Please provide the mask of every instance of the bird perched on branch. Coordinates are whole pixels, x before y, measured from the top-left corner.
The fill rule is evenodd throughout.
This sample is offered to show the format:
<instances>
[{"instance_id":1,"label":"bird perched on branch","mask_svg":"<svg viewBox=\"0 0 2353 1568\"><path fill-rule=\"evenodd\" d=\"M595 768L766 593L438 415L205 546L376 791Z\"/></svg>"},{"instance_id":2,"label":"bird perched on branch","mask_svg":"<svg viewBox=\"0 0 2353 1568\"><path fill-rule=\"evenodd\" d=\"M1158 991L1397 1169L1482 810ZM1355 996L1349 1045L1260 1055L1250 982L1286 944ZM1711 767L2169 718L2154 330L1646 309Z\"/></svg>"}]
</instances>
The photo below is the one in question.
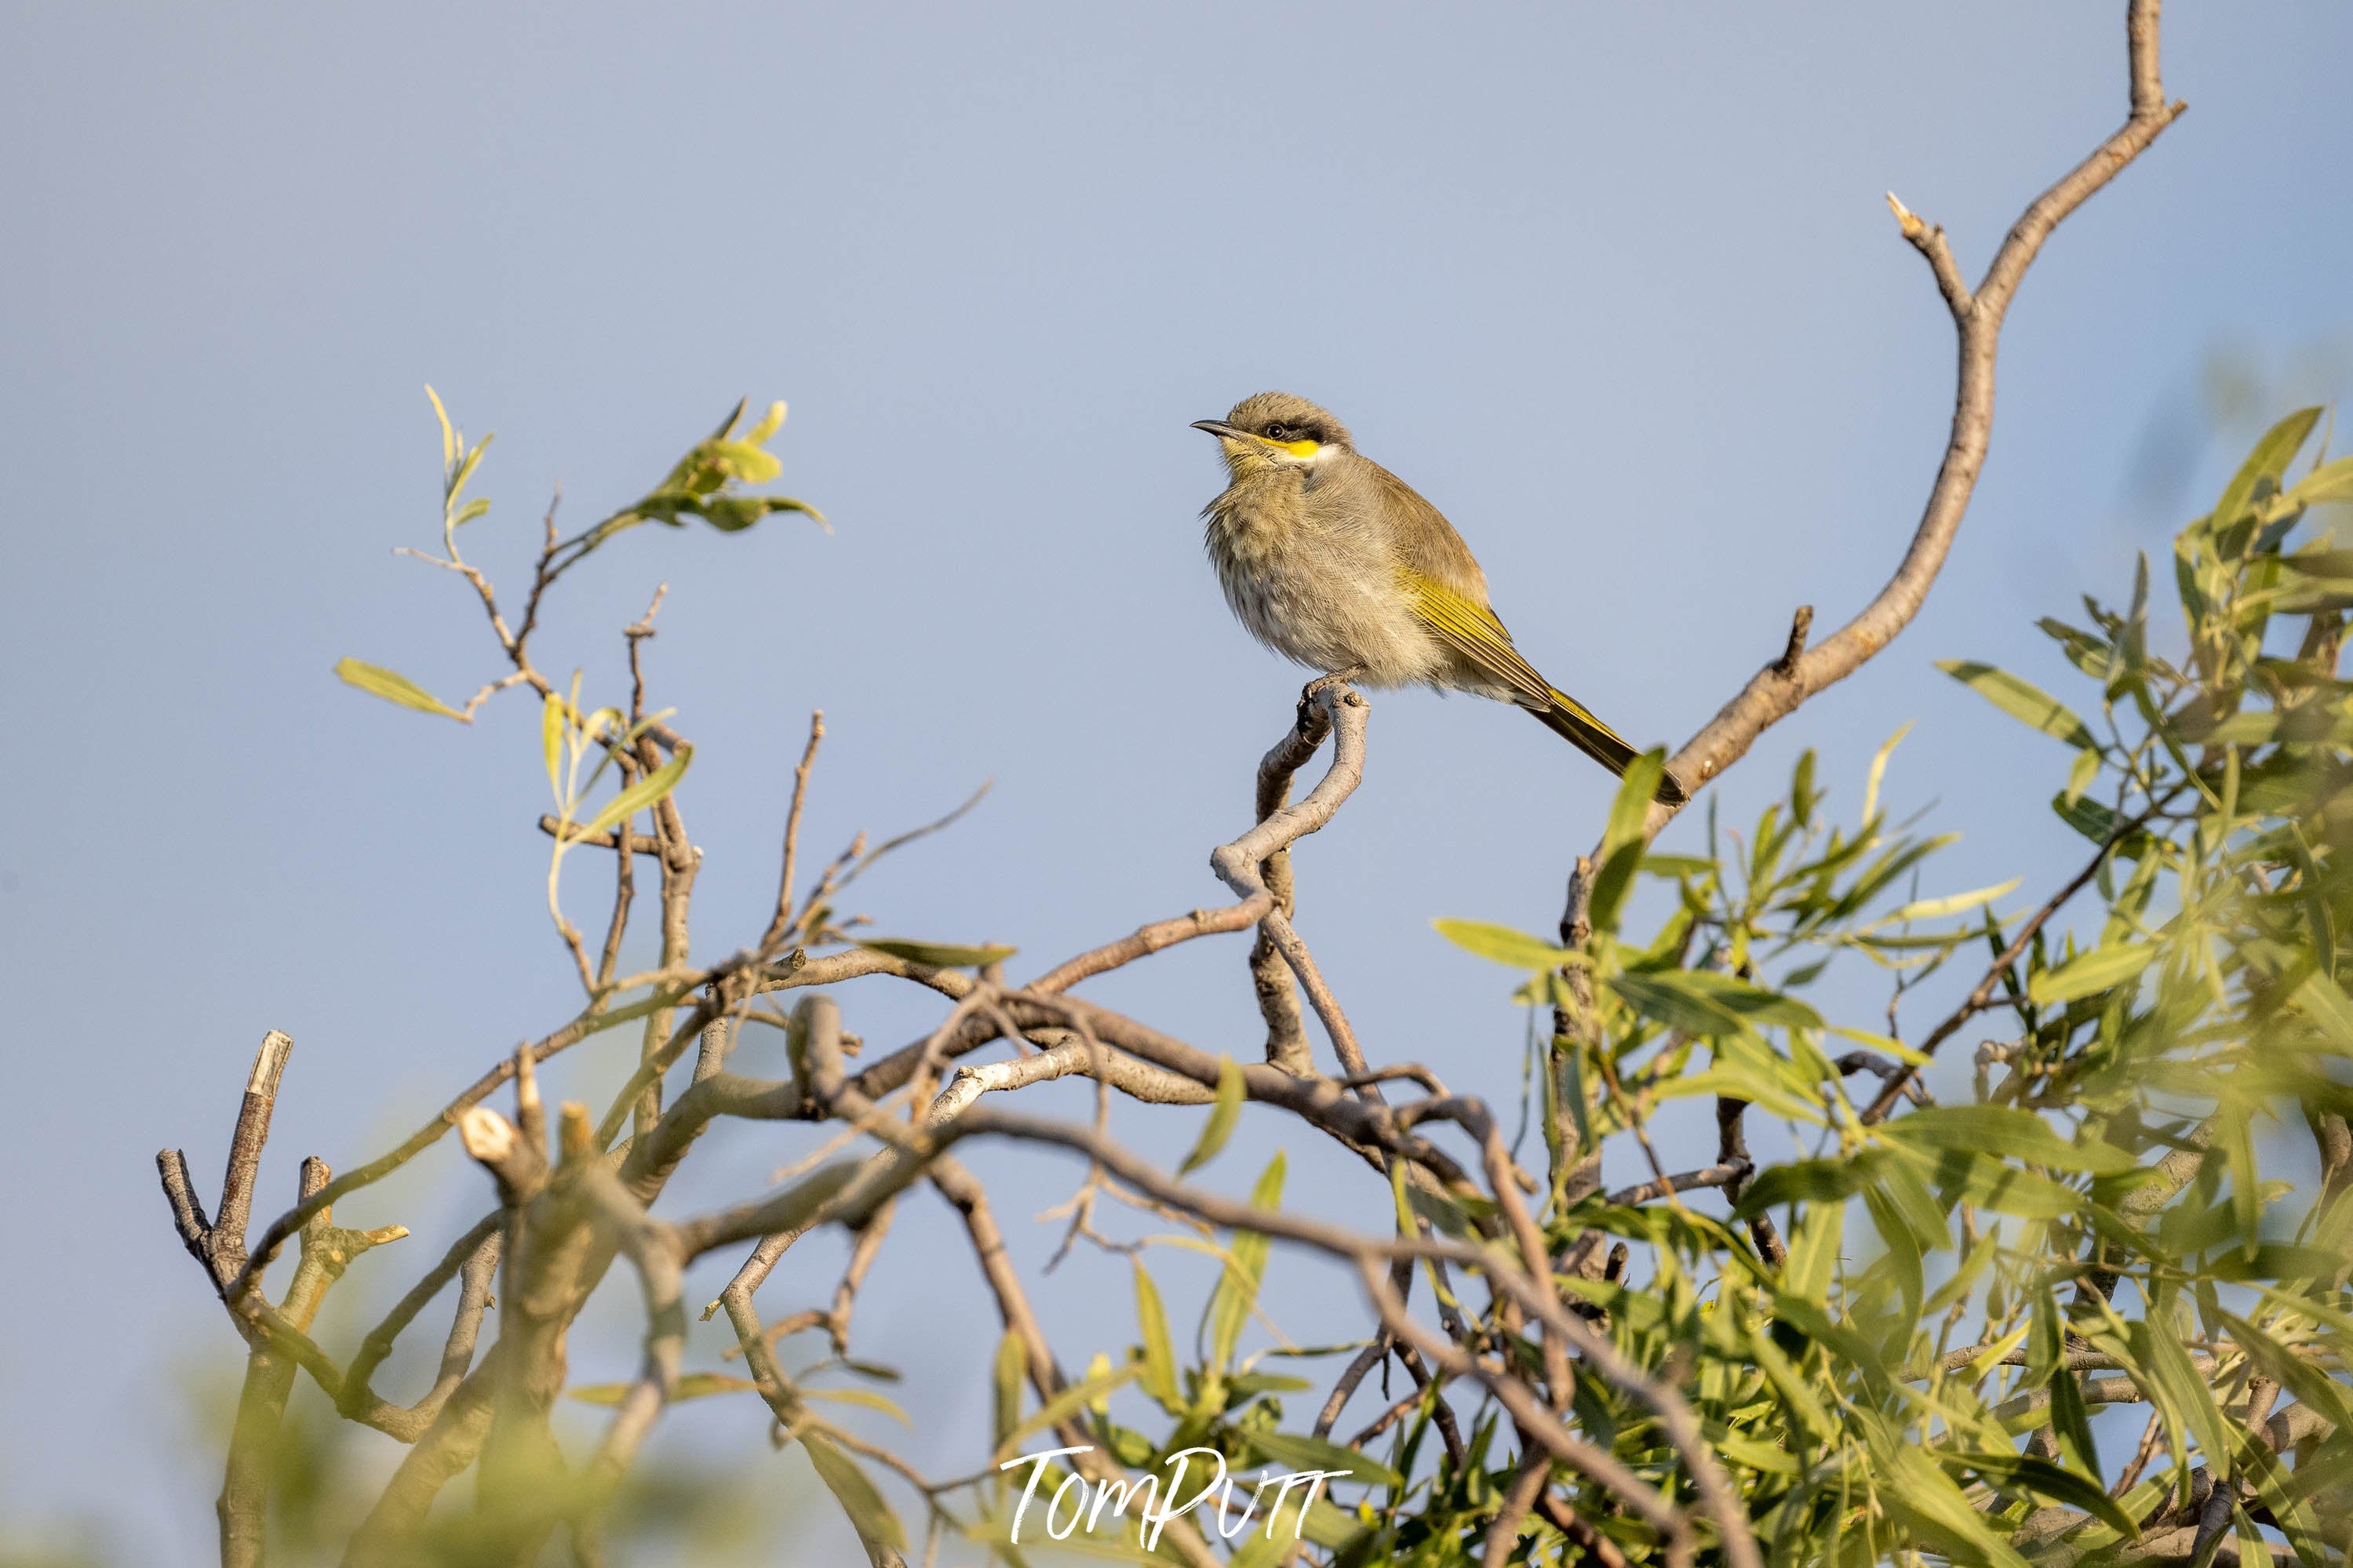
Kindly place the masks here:
<instances>
[{"instance_id":1,"label":"bird perched on branch","mask_svg":"<svg viewBox=\"0 0 2353 1568\"><path fill-rule=\"evenodd\" d=\"M1553 686L1521 656L1489 604L1484 574L1465 542L1438 510L1401 480L1356 450L1347 428L1324 409L1292 394L1267 391L1244 399L1223 419L1195 422L1219 440L1231 482L1205 510L1208 548L1227 600L1244 626L1267 647L1310 668L1384 688L1415 684L1469 692L1517 705L1607 768L1621 776L1638 752L1588 710ZM1655 798L1673 805L1687 799L1681 782L1664 773Z\"/></svg>"}]
</instances>

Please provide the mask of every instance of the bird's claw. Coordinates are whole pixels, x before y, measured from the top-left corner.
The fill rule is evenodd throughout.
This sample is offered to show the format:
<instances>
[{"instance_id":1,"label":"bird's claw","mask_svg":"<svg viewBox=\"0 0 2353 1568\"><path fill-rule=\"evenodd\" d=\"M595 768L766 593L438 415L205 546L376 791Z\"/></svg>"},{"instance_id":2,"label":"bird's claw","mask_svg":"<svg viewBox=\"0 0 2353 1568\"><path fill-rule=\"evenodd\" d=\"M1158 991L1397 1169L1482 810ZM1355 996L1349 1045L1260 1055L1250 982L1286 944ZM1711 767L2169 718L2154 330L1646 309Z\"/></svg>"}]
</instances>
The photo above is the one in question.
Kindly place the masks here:
<instances>
[{"instance_id":1,"label":"bird's claw","mask_svg":"<svg viewBox=\"0 0 2353 1568\"><path fill-rule=\"evenodd\" d=\"M1309 721L1308 717L1324 693L1335 688L1344 688L1364 673L1364 666L1357 665L1321 676L1306 683L1302 689L1297 710L1299 723L1303 730Z\"/></svg>"}]
</instances>

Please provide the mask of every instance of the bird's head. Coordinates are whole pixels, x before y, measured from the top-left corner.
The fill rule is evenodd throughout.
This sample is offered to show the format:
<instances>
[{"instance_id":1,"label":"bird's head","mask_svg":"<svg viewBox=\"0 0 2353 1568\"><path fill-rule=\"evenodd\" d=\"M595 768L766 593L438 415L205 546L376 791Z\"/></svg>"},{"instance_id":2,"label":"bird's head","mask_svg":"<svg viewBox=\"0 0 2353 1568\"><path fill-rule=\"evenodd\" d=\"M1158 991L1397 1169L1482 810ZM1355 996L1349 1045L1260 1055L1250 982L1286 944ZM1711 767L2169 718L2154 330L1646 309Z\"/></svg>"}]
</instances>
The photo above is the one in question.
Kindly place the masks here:
<instances>
[{"instance_id":1,"label":"bird's head","mask_svg":"<svg viewBox=\"0 0 2353 1568\"><path fill-rule=\"evenodd\" d=\"M1271 468L1307 468L1353 451L1352 438L1345 426L1327 411L1302 397L1283 392L1264 392L1241 400L1223 419L1197 421L1192 427L1209 433L1219 441L1222 455L1236 478Z\"/></svg>"}]
</instances>

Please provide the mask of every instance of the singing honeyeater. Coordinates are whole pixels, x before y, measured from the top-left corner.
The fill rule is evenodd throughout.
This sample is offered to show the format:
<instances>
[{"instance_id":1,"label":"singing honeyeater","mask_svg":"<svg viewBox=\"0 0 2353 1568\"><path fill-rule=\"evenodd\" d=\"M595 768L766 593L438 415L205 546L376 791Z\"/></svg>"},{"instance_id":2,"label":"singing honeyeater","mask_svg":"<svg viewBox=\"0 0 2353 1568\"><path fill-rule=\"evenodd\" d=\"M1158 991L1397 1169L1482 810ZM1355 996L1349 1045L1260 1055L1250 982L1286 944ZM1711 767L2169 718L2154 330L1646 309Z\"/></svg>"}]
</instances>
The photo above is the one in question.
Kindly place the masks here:
<instances>
[{"instance_id":1,"label":"singing honeyeater","mask_svg":"<svg viewBox=\"0 0 2353 1568\"><path fill-rule=\"evenodd\" d=\"M1194 426L1218 437L1231 482L1205 510L1208 548L1226 597L1242 625L1269 647L1306 666L1385 688L1413 684L1462 690L1518 705L1607 768L1620 775L1638 752L1588 710L1555 688L1520 655L1490 605L1483 572L1463 541L1439 510L1390 472L1356 451L1349 431L1327 411L1294 395L1267 391L1244 399L1222 420L1198 420ZM1657 799L1677 805L1686 798L1681 783L1668 773L1658 786Z\"/></svg>"}]
</instances>

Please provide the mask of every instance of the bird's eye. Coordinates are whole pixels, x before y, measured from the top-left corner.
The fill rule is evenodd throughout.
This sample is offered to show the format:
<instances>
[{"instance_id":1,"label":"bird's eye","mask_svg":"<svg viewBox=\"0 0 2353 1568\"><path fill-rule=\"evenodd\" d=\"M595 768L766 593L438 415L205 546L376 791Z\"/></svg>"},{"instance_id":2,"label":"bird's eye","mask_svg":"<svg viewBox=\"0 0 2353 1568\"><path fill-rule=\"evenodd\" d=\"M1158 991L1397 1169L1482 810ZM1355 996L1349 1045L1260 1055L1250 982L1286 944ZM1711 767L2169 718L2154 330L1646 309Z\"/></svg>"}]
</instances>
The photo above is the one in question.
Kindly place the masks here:
<instances>
[{"instance_id":1,"label":"bird's eye","mask_svg":"<svg viewBox=\"0 0 2353 1568\"><path fill-rule=\"evenodd\" d=\"M1271 439L1281 440L1289 439L1289 427L1277 422L1267 426L1267 435Z\"/></svg>"}]
</instances>

